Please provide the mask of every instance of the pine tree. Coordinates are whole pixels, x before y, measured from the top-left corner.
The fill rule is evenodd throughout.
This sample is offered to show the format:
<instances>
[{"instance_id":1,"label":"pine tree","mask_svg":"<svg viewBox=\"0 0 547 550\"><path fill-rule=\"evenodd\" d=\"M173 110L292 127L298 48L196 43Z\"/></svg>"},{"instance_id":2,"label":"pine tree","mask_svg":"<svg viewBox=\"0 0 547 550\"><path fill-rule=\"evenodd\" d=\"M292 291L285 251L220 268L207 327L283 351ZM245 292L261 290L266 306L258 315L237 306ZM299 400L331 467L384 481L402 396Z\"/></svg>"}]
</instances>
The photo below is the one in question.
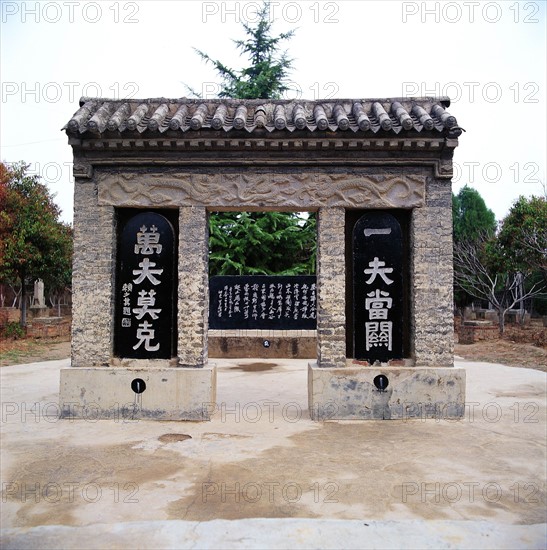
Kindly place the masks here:
<instances>
[{"instance_id":1,"label":"pine tree","mask_svg":"<svg viewBox=\"0 0 547 550\"><path fill-rule=\"evenodd\" d=\"M485 202L478 191L466 185L460 190L458 194L452 196L454 240L457 242L475 240L483 234L490 236L494 234L497 226L494 213L486 206Z\"/></svg>"},{"instance_id":2,"label":"pine tree","mask_svg":"<svg viewBox=\"0 0 547 550\"><path fill-rule=\"evenodd\" d=\"M315 273L316 224L314 215L304 217L296 213L272 212L263 213L251 212L217 212L210 215L209 268L211 275L299 275Z\"/></svg>"},{"instance_id":3,"label":"pine tree","mask_svg":"<svg viewBox=\"0 0 547 550\"><path fill-rule=\"evenodd\" d=\"M283 41L288 40L293 36L294 30L274 36L272 27L273 23L270 19L269 1L265 1L258 13L258 21L255 27L242 23L247 38L243 40L233 40L238 50L248 57L250 63L248 67L238 70L232 69L220 61L214 59L199 49L195 49L198 55L207 63L211 63L222 80L220 97L243 99L279 99L283 93L289 89L286 79L292 67L293 60L288 57L287 52L280 52L280 46Z\"/></svg>"},{"instance_id":4,"label":"pine tree","mask_svg":"<svg viewBox=\"0 0 547 550\"><path fill-rule=\"evenodd\" d=\"M315 273L315 248L316 234L314 213L306 217L294 212L211 212L210 219L209 265L211 275L269 275L273 274L294 275ZM279 99L288 88L287 79L293 60L284 52L280 51L281 43L293 37L294 31L274 35L270 18L269 2L265 1L260 9L256 26L242 24L247 38L233 41L240 52L248 57L249 67L237 70L230 68L219 60L215 60L201 50L194 49L206 63L212 64L222 81L219 97L242 99Z\"/></svg>"}]
</instances>

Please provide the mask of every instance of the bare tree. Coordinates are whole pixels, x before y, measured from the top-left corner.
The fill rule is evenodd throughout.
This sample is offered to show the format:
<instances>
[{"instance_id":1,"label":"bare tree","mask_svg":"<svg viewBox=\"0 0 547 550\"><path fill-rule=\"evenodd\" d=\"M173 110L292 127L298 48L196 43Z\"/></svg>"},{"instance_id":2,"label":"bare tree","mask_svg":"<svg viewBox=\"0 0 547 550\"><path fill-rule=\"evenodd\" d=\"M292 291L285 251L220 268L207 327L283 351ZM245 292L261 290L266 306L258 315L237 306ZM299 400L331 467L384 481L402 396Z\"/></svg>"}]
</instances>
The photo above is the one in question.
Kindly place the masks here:
<instances>
[{"instance_id":1,"label":"bare tree","mask_svg":"<svg viewBox=\"0 0 547 550\"><path fill-rule=\"evenodd\" d=\"M476 298L487 300L498 313L500 334L504 333L504 317L507 311L514 308L528 299L541 294L546 290L546 286L541 282L527 285L530 274L522 271L512 272L492 268L492 261L488 261L485 251L486 238L484 236L474 241L465 241L454 244L454 278L456 285Z\"/></svg>"},{"instance_id":2,"label":"bare tree","mask_svg":"<svg viewBox=\"0 0 547 550\"><path fill-rule=\"evenodd\" d=\"M9 283L9 287L10 287L13 293L14 298L13 299L12 306L10 307L16 307L19 299L22 292L22 285L18 285L14 283Z\"/></svg>"}]
</instances>

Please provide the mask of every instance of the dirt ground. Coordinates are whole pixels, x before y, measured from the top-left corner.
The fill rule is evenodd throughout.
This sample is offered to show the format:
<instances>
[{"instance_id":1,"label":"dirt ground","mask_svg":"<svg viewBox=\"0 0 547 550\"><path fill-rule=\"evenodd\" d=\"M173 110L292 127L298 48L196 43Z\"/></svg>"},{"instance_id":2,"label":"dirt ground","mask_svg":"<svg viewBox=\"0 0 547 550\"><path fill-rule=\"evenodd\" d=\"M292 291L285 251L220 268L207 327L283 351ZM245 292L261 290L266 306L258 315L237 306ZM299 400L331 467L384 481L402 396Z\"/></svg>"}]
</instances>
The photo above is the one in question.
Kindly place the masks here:
<instances>
[{"instance_id":1,"label":"dirt ground","mask_svg":"<svg viewBox=\"0 0 547 550\"><path fill-rule=\"evenodd\" d=\"M455 344L455 355L459 356L472 361L483 362L497 363L509 366L536 369L547 373L547 348L541 347L526 343L518 343L503 339L494 341L485 342L481 342L469 345Z\"/></svg>"},{"instance_id":2,"label":"dirt ground","mask_svg":"<svg viewBox=\"0 0 547 550\"><path fill-rule=\"evenodd\" d=\"M50 339L45 340L39 339L31 339L9 340L0 340L0 367L19 364L64 359L70 357L70 340Z\"/></svg>"},{"instance_id":3,"label":"dirt ground","mask_svg":"<svg viewBox=\"0 0 547 550\"><path fill-rule=\"evenodd\" d=\"M474 361L497 363L510 366L529 368L547 372L547 329L536 323L523 327L511 325L506 326L503 338L497 340L480 342L468 345L455 344L455 355ZM454 341L458 341L456 333Z\"/></svg>"},{"instance_id":4,"label":"dirt ground","mask_svg":"<svg viewBox=\"0 0 547 550\"><path fill-rule=\"evenodd\" d=\"M477 343L470 345L455 344L455 355L469 360L505 364L503 365L536 369L547 373L547 330L532 326L527 328L513 327L508 327L503 339ZM28 339L11 341L0 340L0 367L11 365L61 359L70 357L70 342L57 339L43 340L33 340ZM454 339L457 343L457 334Z\"/></svg>"}]
</instances>

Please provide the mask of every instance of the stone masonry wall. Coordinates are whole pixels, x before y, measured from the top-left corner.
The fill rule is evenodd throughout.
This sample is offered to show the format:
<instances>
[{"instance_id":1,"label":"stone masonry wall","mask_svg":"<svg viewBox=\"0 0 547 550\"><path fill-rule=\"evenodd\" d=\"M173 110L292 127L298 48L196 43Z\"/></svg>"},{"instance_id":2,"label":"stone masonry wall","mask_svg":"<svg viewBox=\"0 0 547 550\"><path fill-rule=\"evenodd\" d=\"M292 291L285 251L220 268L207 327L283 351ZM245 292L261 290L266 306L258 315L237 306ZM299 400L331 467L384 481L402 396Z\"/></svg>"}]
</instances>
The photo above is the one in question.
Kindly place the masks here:
<instances>
[{"instance_id":1,"label":"stone masonry wall","mask_svg":"<svg viewBox=\"0 0 547 550\"><path fill-rule=\"evenodd\" d=\"M21 313L18 308L4 307L0 307L0 326L4 326L12 322L20 322Z\"/></svg>"},{"instance_id":2,"label":"stone masonry wall","mask_svg":"<svg viewBox=\"0 0 547 550\"><path fill-rule=\"evenodd\" d=\"M487 326L481 326L465 325L465 324L460 327L459 334L459 344L472 344L479 341L496 340L500 338L499 327L495 325Z\"/></svg>"},{"instance_id":3,"label":"stone masonry wall","mask_svg":"<svg viewBox=\"0 0 547 550\"><path fill-rule=\"evenodd\" d=\"M43 318L35 319L27 325L27 337L34 338L49 338L66 337L70 335L71 329L71 323L70 318L61 318L49 317L47 318Z\"/></svg>"},{"instance_id":4,"label":"stone masonry wall","mask_svg":"<svg viewBox=\"0 0 547 550\"><path fill-rule=\"evenodd\" d=\"M73 290L72 359L72 367L82 367L105 366L109 363L112 351L113 321L113 275L115 267L114 249L116 243L114 221L114 208L110 206L97 206L97 189L93 182L81 182L76 180L75 188Z\"/></svg>"},{"instance_id":5,"label":"stone masonry wall","mask_svg":"<svg viewBox=\"0 0 547 550\"><path fill-rule=\"evenodd\" d=\"M317 256L317 280L318 302L317 325L317 350L318 366L323 368L334 367L338 368L346 366L345 319L345 210L342 206L331 208L321 208L318 215Z\"/></svg>"},{"instance_id":6,"label":"stone masonry wall","mask_svg":"<svg viewBox=\"0 0 547 550\"><path fill-rule=\"evenodd\" d=\"M207 363L208 357L207 343L209 295L208 282L208 236L207 213L205 207L181 207L179 217L179 260L178 275L179 279L178 290L178 353L180 366L195 367L202 367Z\"/></svg>"},{"instance_id":7,"label":"stone masonry wall","mask_svg":"<svg viewBox=\"0 0 547 550\"><path fill-rule=\"evenodd\" d=\"M417 367L431 366L436 367L453 366L453 314L452 225L451 206L429 206L412 210L411 225L411 333L412 354Z\"/></svg>"}]
</instances>

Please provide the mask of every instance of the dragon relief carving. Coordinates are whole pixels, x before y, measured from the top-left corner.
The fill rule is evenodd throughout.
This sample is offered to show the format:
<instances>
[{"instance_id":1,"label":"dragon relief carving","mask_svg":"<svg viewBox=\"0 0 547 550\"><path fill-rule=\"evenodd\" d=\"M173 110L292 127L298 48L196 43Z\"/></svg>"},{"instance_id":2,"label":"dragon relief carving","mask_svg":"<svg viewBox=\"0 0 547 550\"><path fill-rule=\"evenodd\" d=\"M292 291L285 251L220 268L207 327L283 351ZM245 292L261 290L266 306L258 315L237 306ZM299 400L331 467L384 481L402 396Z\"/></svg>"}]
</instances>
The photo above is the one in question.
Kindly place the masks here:
<instances>
[{"instance_id":1,"label":"dragon relief carving","mask_svg":"<svg viewBox=\"0 0 547 550\"><path fill-rule=\"evenodd\" d=\"M146 206L154 207L165 206L248 207L273 207L310 208L342 206L352 208L407 208L423 206L425 199L425 176L415 175L371 175L311 173L267 174L193 174L187 173L147 174L135 173L112 174L106 173L98 175L98 196L99 204L125 207Z\"/></svg>"}]
</instances>

